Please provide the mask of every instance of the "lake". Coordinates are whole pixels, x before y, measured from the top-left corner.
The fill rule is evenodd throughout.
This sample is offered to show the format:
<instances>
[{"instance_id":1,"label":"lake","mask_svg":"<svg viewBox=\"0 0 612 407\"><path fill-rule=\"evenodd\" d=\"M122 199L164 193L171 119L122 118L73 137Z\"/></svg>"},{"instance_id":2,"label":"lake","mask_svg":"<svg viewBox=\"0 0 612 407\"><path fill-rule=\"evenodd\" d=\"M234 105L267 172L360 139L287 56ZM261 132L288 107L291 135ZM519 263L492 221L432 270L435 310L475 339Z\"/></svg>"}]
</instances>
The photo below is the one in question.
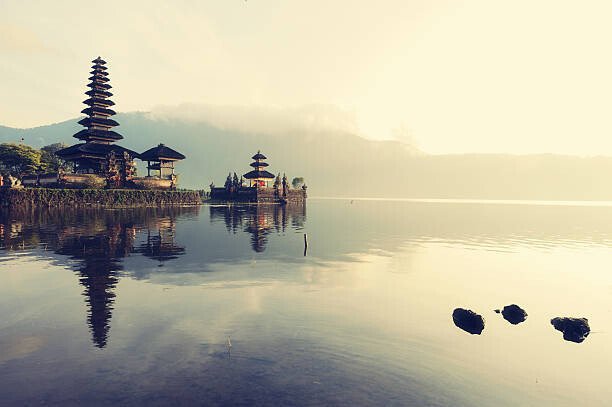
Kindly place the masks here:
<instances>
[{"instance_id":1,"label":"lake","mask_svg":"<svg viewBox=\"0 0 612 407\"><path fill-rule=\"evenodd\" d=\"M338 200L310 199L306 206L204 206L192 208L17 210L0 214L0 405L252 405L543 406L603 406L612 403L612 349L609 345L612 315L612 205L566 203ZM592 331L582 343L567 342L549 321L558 317L587 317ZM485 328L481 335L472 335L453 324L453 310L459 307L472 310L485 318ZM525 322L513 326L493 311L510 304L520 305L529 314Z\"/></svg>"}]
</instances>

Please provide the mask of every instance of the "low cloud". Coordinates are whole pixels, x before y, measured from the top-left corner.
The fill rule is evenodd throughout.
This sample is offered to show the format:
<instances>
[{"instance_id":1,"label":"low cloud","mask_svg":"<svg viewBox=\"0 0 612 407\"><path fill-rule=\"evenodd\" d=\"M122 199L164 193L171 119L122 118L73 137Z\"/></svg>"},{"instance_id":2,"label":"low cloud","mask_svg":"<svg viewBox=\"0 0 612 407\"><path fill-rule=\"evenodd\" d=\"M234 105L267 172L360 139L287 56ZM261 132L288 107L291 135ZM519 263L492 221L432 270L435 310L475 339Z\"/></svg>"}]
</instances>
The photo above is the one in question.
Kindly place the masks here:
<instances>
[{"instance_id":1,"label":"low cloud","mask_svg":"<svg viewBox=\"0 0 612 407\"><path fill-rule=\"evenodd\" d=\"M292 108L253 106L241 106L194 104L182 104L174 107L162 106L153 109L149 114L153 120L177 120L198 123L205 123L220 129L236 131L249 134L285 135L293 133L339 133L360 134L354 114L333 106L321 105L309 105Z\"/></svg>"}]
</instances>

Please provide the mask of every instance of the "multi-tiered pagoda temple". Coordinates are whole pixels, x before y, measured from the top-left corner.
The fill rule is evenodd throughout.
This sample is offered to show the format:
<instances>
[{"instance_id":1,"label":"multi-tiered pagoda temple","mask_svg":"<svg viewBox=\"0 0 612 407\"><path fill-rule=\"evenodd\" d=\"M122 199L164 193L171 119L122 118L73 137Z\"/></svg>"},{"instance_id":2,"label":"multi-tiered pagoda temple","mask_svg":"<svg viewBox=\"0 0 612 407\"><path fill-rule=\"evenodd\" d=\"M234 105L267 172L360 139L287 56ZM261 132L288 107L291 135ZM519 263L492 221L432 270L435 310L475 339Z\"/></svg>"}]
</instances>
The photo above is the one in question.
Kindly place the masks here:
<instances>
[{"instance_id":1,"label":"multi-tiered pagoda temple","mask_svg":"<svg viewBox=\"0 0 612 407\"><path fill-rule=\"evenodd\" d=\"M236 174L232 177L231 172L227 178L224 187L216 187L211 183L210 199L214 201L229 201L259 203L279 203L283 204L292 203L304 203L307 197L306 188L306 184L299 188L291 188L284 174L281 180L280 172L277 177L266 169L270 165L264 161L268 158L259 151L251 158L255 161L250 164L253 169L242 176L249 181L249 185L244 185L242 178L239 180ZM270 180L275 180L270 186Z\"/></svg>"},{"instance_id":2,"label":"multi-tiered pagoda temple","mask_svg":"<svg viewBox=\"0 0 612 407\"><path fill-rule=\"evenodd\" d=\"M250 187L265 187L269 186L269 181L275 179L275 175L264 169L270 165L264 161L268 158L259 151L251 158L255 161L249 165L255 169L245 174L244 173L244 178L250 180Z\"/></svg>"},{"instance_id":3,"label":"multi-tiered pagoda temple","mask_svg":"<svg viewBox=\"0 0 612 407\"><path fill-rule=\"evenodd\" d=\"M176 189L178 180L174 170L174 163L185 158L183 154L161 144L141 154L114 143L123 139L122 135L112 129L120 124L111 118L116 114L111 108L115 103L109 99L113 95L110 91L109 76L105 61L99 57L94 60L88 86L91 89L84 93L89 97L83 103L88 106L81 112L88 116L77 122L86 128L74 135L81 143L59 150L56 154L70 165L66 173L59 174L55 177L35 177L27 182L33 185L51 183L66 187L96 187L119 188L160 189ZM146 177L136 177L135 157L146 160L148 173ZM156 174L151 174L151 170L157 170Z\"/></svg>"},{"instance_id":4,"label":"multi-tiered pagoda temple","mask_svg":"<svg viewBox=\"0 0 612 407\"><path fill-rule=\"evenodd\" d=\"M83 102L87 107L81 112L89 116L77 122L86 128L73 135L83 142L58 151L57 155L66 161L72 163L74 172L78 174L97 174L104 175L110 170L109 166L116 166L119 172L127 167L133 167L133 159L139 157L138 153L113 143L124 137L111 129L120 124L110 118L116 112L109 108L115 104L109 99L112 95L105 61L99 57L93 60L90 82L87 86L91 89L84 93L90 97Z\"/></svg>"}]
</instances>

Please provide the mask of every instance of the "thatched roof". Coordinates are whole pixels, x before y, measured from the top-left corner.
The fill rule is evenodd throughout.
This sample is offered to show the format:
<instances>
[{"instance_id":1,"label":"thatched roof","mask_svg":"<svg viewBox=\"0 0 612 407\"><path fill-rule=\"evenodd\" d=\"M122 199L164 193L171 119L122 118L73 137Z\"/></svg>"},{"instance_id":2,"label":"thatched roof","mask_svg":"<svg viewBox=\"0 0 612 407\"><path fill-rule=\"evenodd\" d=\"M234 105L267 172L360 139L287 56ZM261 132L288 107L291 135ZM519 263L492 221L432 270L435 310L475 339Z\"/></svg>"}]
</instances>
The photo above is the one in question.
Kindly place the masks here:
<instances>
[{"instance_id":1,"label":"thatched roof","mask_svg":"<svg viewBox=\"0 0 612 407\"><path fill-rule=\"evenodd\" d=\"M83 101L84 104L92 106L95 104L98 104L106 106L113 106L115 103L113 101L106 99L95 97L93 97Z\"/></svg>"},{"instance_id":2,"label":"thatched roof","mask_svg":"<svg viewBox=\"0 0 612 407\"><path fill-rule=\"evenodd\" d=\"M90 155L104 157L112 151L113 151L117 154L123 154L123 152L127 152L133 158L139 158L139 154L133 151L115 144L109 144L93 143L83 143L74 145L63 149L56 152L57 155L61 157L68 157L81 154L86 155Z\"/></svg>"},{"instance_id":3,"label":"thatched roof","mask_svg":"<svg viewBox=\"0 0 612 407\"><path fill-rule=\"evenodd\" d=\"M158 161L161 159L172 161L185 159L184 155L160 143L159 145L148 150L140 154L141 160L150 161Z\"/></svg>"},{"instance_id":4,"label":"thatched roof","mask_svg":"<svg viewBox=\"0 0 612 407\"><path fill-rule=\"evenodd\" d=\"M265 167L269 166L269 164L265 162L254 162L249 165L255 168L260 167Z\"/></svg>"},{"instance_id":5,"label":"thatched roof","mask_svg":"<svg viewBox=\"0 0 612 407\"><path fill-rule=\"evenodd\" d=\"M99 55L97 58L91 61L94 64L99 64L104 65L106 64L106 60L105 62Z\"/></svg>"},{"instance_id":6,"label":"thatched roof","mask_svg":"<svg viewBox=\"0 0 612 407\"><path fill-rule=\"evenodd\" d=\"M89 116L96 114L110 116L117 114L114 110L102 108L97 106L91 106L93 107L89 107L82 110L81 113L85 114Z\"/></svg>"},{"instance_id":7,"label":"thatched roof","mask_svg":"<svg viewBox=\"0 0 612 407\"><path fill-rule=\"evenodd\" d=\"M264 155L259 152L261 151L258 151L252 158L252 159L257 160L264 160L268 158Z\"/></svg>"},{"instance_id":8,"label":"thatched roof","mask_svg":"<svg viewBox=\"0 0 612 407\"><path fill-rule=\"evenodd\" d=\"M95 74L88 78L90 81L94 81L98 83L109 82L110 80L109 78L105 76L102 76L96 75Z\"/></svg>"},{"instance_id":9,"label":"thatched roof","mask_svg":"<svg viewBox=\"0 0 612 407\"><path fill-rule=\"evenodd\" d=\"M88 87L93 88L98 87L104 89L110 89L113 87L109 84L105 83L102 83L106 81L99 81L96 77L92 82L87 85Z\"/></svg>"},{"instance_id":10,"label":"thatched roof","mask_svg":"<svg viewBox=\"0 0 612 407\"><path fill-rule=\"evenodd\" d=\"M84 129L73 135L73 137L82 140L88 140L91 138L114 140L114 141L123 139L122 135L114 131L104 131L89 129Z\"/></svg>"},{"instance_id":11,"label":"thatched roof","mask_svg":"<svg viewBox=\"0 0 612 407\"><path fill-rule=\"evenodd\" d=\"M86 92L85 93L85 94L95 98L96 97L110 97L114 95L110 92L99 90L95 90L93 89Z\"/></svg>"},{"instance_id":12,"label":"thatched roof","mask_svg":"<svg viewBox=\"0 0 612 407\"><path fill-rule=\"evenodd\" d=\"M88 127L94 125L98 125L106 127L112 127L117 126L120 124L114 120L110 119L94 117L86 117L78 122L78 124L80 124L86 127Z\"/></svg>"},{"instance_id":13,"label":"thatched roof","mask_svg":"<svg viewBox=\"0 0 612 407\"><path fill-rule=\"evenodd\" d=\"M277 177L273 174L267 171L260 171L254 170L244 174L244 178L249 179L273 179Z\"/></svg>"}]
</instances>

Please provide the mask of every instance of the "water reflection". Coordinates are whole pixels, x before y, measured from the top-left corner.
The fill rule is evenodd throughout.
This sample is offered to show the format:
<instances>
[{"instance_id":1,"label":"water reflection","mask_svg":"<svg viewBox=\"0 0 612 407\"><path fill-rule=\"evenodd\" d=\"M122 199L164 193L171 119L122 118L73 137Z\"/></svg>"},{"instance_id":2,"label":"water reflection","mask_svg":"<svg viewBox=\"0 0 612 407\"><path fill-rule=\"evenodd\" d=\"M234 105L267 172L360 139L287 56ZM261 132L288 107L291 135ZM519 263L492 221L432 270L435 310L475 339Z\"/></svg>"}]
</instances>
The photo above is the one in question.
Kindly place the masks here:
<instances>
[{"instance_id":1,"label":"water reflection","mask_svg":"<svg viewBox=\"0 0 612 407\"><path fill-rule=\"evenodd\" d=\"M214 205L209 207L211 221L223 221L228 232L235 234L239 231L244 231L250 235L250 241L252 250L257 253L265 252L268 242L268 236L274 230L277 234L286 232L288 226L296 230L303 230L306 219L306 205L236 205L218 206Z\"/></svg>"},{"instance_id":2,"label":"water reflection","mask_svg":"<svg viewBox=\"0 0 612 407\"><path fill-rule=\"evenodd\" d=\"M78 273L80 284L85 287L83 294L88 307L88 314L87 321L92 334L92 340L95 346L101 348L106 347L115 296L114 290L119 282L118 272L123 269L121 259L127 256L132 252L137 230L134 224L107 222L108 218L102 219L97 223L93 223L76 228L68 226L58 231L57 247L53 249L58 254L69 256L75 261L73 267Z\"/></svg>"},{"instance_id":3,"label":"water reflection","mask_svg":"<svg viewBox=\"0 0 612 407\"><path fill-rule=\"evenodd\" d=\"M237 264L253 260L242 240L246 237L252 253L287 262L303 261L304 242L302 236L306 226L306 209L304 205L214 205L207 208L209 226L198 208L143 208L114 210L92 209L51 209L0 211L0 244L6 252L55 253L55 263L75 270L84 289L88 312L87 319L95 346L103 348L107 344L117 284L122 276L129 275L134 278L151 278L152 274L179 275L183 273L202 274L220 263ZM538 248L559 245L608 245L612 240L612 228L605 228L607 218L612 221L612 212L606 208L556 207L532 207L503 205L459 204L450 208L442 204L347 202L335 202L325 205L324 211L314 204L314 217L309 221L314 242L309 251L310 261L345 259L350 253L363 253L373 248L393 252L402 246L429 243L458 244L496 250L522 244ZM131 256L130 269L124 270L124 259ZM183 279L182 284L200 282L197 278ZM177 267L166 264L184 258ZM563 227L553 219L565 218ZM155 261L158 267L152 267L146 259Z\"/></svg>"},{"instance_id":4,"label":"water reflection","mask_svg":"<svg viewBox=\"0 0 612 407\"><path fill-rule=\"evenodd\" d=\"M176 259L185 253L185 247L176 244L176 218L168 216L163 218L152 219L148 222L146 230L146 240L136 248L135 253L139 253L147 257L158 261L160 267L167 261Z\"/></svg>"},{"instance_id":5,"label":"water reflection","mask_svg":"<svg viewBox=\"0 0 612 407\"><path fill-rule=\"evenodd\" d=\"M144 208L107 211L100 209L87 210L69 209L60 210L54 209L16 210L0 212L0 237L6 250L35 249L42 243L44 251L51 251L59 255L66 256L70 261L56 257L57 262L75 270L84 289L83 295L87 306L87 323L91 332L93 345L101 349L107 345L113 308L116 295L114 291L119 281L120 273L124 270L123 259L135 253L154 259L162 263L176 258L185 252L185 248L175 244L176 218L187 215L197 215L199 208L187 207L183 208ZM144 241L134 247L140 235L145 235Z\"/></svg>"},{"instance_id":6,"label":"water reflection","mask_svg":"<svg viewBox=\"0 0 612 407\"><path fill-rule=\"evenodd\" d=\"M606 341L610 320L612 208L423 203L324 201L309 201L307 222L305 208L237 206L195 208L0 212L0 260L0 310L0 392L10 405L67 404L101 405L134 404L278 405L285 404L366 405L573 405L567 400L602 406L612 397L606 380L612 356ZM549 321L557 315L587 316L594 330L577 350L560 338L588 332L561 325L563 335ZM529 311L529 322L513 326L492 311L495 306L516 302ZM451 322L451 311L459 305L478 323L470 326L460 314ZM309 239L308 256L303 256L305 232ZM22 342L31 346L7 352ZM22 383L35 383L25 391Z\"/></svg>"}]
</instances>

